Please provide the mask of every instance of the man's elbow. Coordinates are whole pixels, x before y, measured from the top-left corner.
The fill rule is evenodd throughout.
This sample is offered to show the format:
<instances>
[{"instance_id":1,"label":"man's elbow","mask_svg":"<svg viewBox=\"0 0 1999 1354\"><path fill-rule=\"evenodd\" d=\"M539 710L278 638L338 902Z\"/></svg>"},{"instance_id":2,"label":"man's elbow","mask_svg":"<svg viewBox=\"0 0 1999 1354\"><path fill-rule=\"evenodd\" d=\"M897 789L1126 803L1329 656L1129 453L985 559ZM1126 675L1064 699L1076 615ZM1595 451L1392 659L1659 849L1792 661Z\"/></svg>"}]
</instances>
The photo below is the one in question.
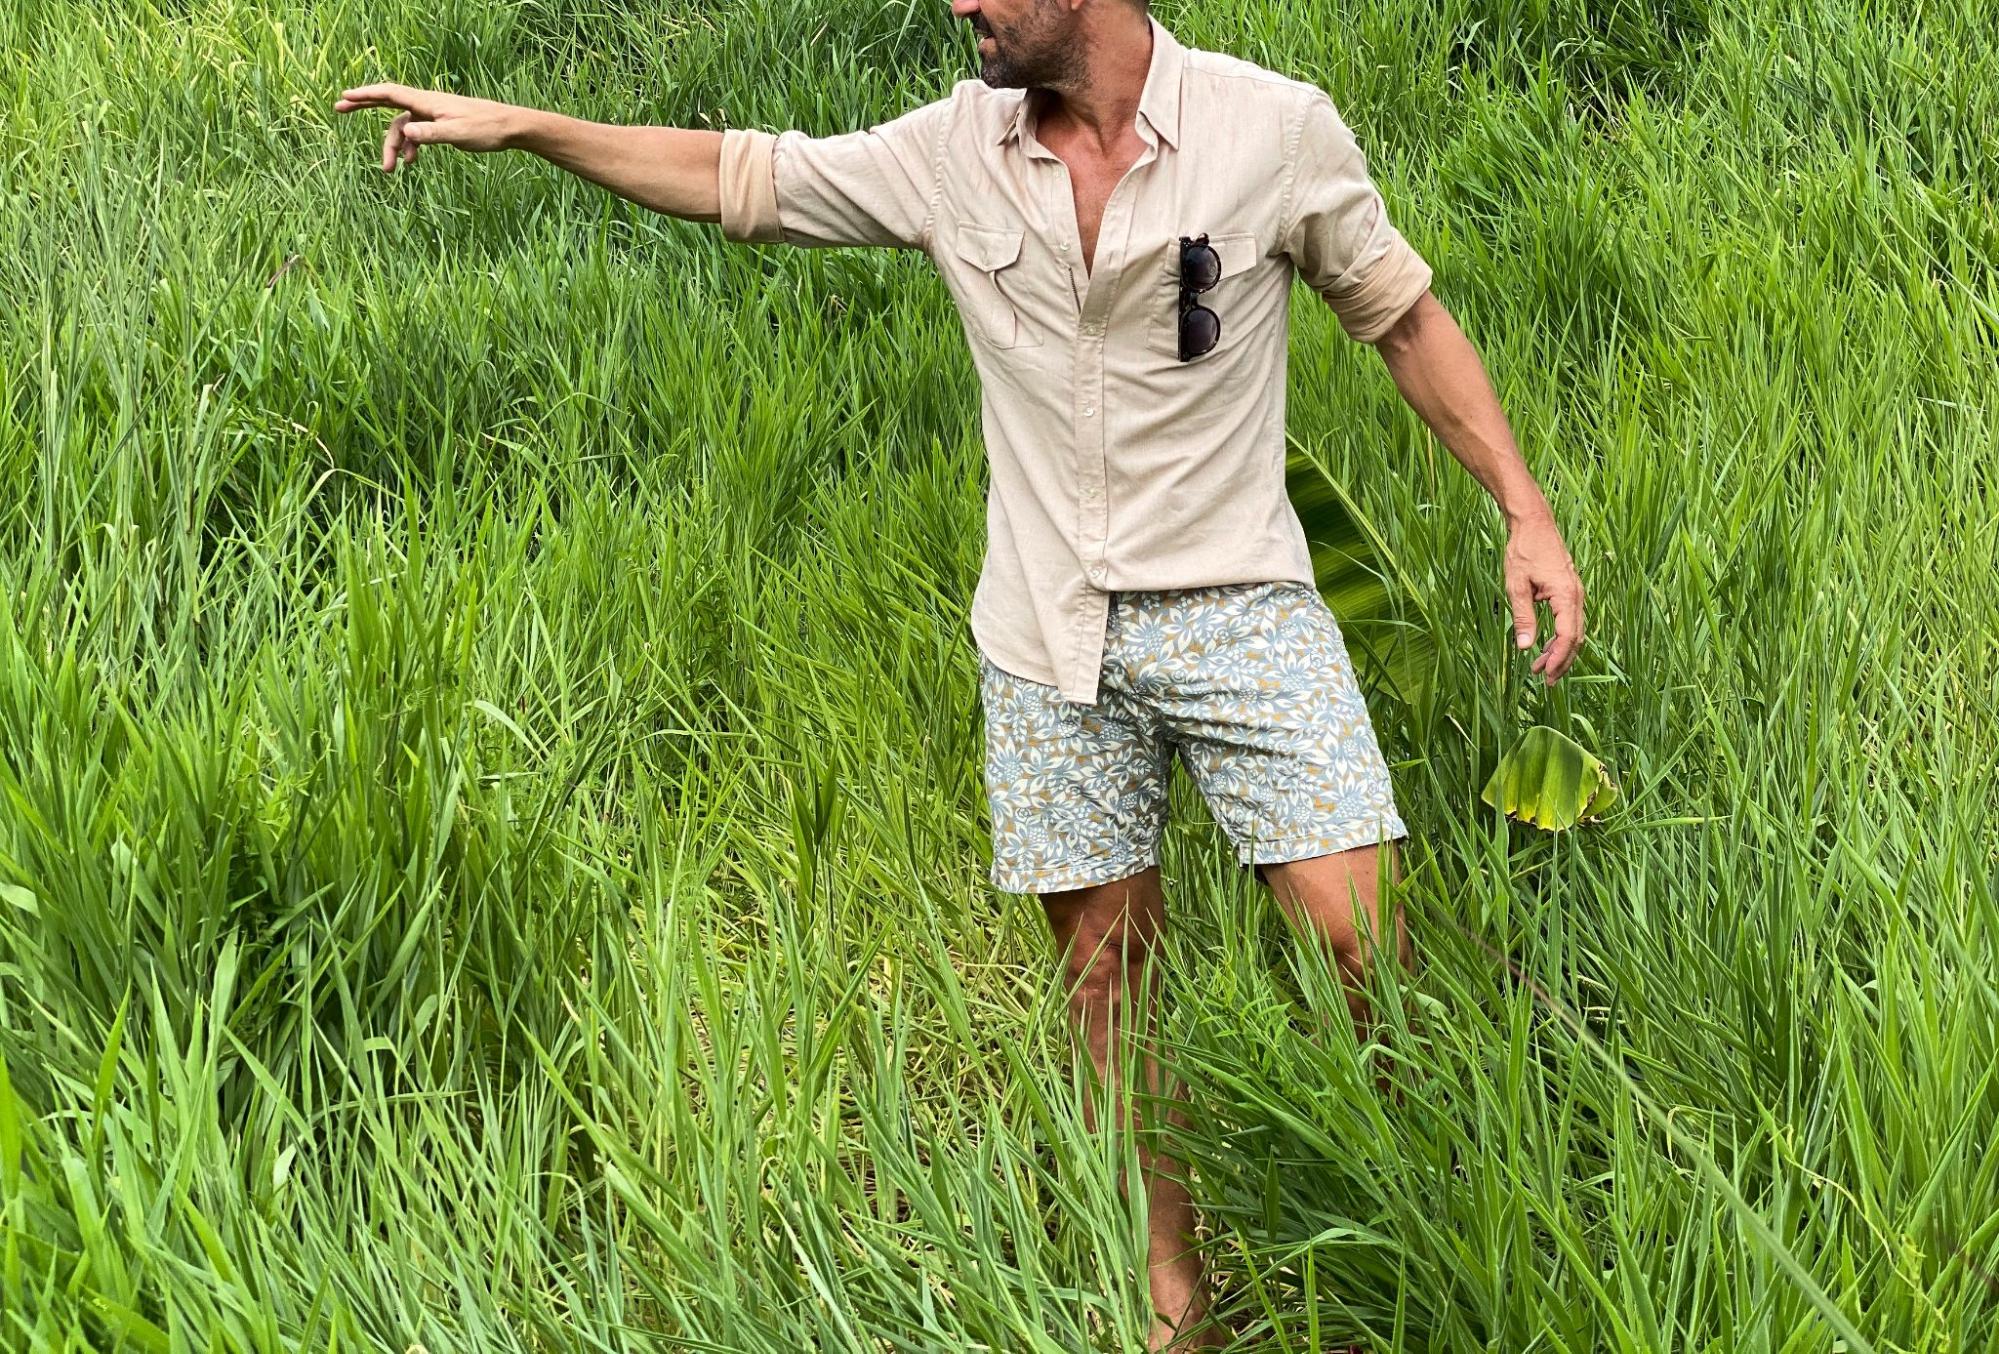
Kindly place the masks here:
<instances>
[{"instance_id":1,"label":"man's elbow","mask_svg":"<svg viewBox=\"0 0 1999 1354\"><path fill-rule=\"evenodd\" d=\"M1438 321L1448 321L1448 314L1430 291L1425 289L1399 317L1372 342L1385 361L1392 365L1419 349Z\"/></svg>"}]
</instances>

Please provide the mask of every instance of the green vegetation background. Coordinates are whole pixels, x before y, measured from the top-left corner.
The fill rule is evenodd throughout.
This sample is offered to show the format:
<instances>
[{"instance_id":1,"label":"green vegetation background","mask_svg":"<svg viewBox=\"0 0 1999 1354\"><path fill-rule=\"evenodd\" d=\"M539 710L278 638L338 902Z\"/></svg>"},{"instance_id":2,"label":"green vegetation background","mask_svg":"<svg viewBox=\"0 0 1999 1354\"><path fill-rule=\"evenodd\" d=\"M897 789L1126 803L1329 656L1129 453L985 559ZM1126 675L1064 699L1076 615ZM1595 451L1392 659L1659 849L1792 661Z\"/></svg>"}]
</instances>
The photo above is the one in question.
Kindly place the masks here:
<instances>
[{"instance_id":1,"label":"green vegetation background","mask_svg":"<svg viewBox=\"0 0 1999 1354\"><path fill-rule=\"evenodd\" d=\"M938 6L353 0L24 2L0 15L0 822L0 1347L26 1349L1118 1349L1144 1334L1138 1226L1114 1188L1130 1142L1085 1136L1038 906L990 890L969 600L984 544L976 382L951 303L920 255L729 246L713 227L650 215L529 157L426 156L394 177L376 168L381 118L331 114L339 88L388 77L621 121L846 131L940 94L975 67L964 25ZM1201 1120L1181 1136L1243 1349L1305 1350L1353 1337L1407 1350L1989 1350L1999 1339L1995 905L1999 28L1986 4L1684 0L1272 0L1156 11L1178 35L1323 84L1358 131L1396 214L1487 360L1588 585L1592 641L1555 691L1528 678L1500 607L1497 515L1309 292L1294 295L1292 434L1352 495L1400 573L1395 605L1436 644L1434 698L1369 692L1412 838L1406 906L1424 969L1376 995L1394 1029L1361 1060L1326 972L1304 958L1182 778L1163 858L1175 928L1164 1025ZM1503 821L1475 799L1501 749L1539 720L1600 751L1625 791L1610 820L1555 837Z\"/></svg>"}]
</instances>

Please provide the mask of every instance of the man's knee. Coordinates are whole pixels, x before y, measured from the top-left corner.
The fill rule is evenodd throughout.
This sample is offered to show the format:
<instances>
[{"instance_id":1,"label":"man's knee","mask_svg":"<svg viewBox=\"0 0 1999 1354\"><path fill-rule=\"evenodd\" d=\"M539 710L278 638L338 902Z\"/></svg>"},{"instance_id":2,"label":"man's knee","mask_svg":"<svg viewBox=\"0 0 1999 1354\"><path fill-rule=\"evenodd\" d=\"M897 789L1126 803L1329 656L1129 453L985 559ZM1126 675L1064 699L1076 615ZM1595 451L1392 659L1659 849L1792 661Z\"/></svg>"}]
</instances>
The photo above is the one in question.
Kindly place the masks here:
<instances>
[{"instance_id":1,"label":"man's knee","mask_svg":"<svg viewBox=\"0 0 1999 1354\"><path fill-rule=\"evenodd\" d=\"M1154 953L1157 937L1149 927L1126 921L1099 930L1083 929L1065 957L1064 976L1076 998L1098 1003L1135 992L1147 975L1148 963Z\"/></svg>"},{"instance_id":2,"label":"man's knee","mask_svg":"<svg viewBox=\"0 0 1999 1354\"><path fill-rule=\"evenodd\" d=\"M1057 947L1062 951L1064 972L1070 989L1079 999L1101 1000L1115 996L1120 984L1136 987L1156 945L1163 919L1154 867L1141 875L1087 888L1041 895Z\"/></svg>"}]
</instances>

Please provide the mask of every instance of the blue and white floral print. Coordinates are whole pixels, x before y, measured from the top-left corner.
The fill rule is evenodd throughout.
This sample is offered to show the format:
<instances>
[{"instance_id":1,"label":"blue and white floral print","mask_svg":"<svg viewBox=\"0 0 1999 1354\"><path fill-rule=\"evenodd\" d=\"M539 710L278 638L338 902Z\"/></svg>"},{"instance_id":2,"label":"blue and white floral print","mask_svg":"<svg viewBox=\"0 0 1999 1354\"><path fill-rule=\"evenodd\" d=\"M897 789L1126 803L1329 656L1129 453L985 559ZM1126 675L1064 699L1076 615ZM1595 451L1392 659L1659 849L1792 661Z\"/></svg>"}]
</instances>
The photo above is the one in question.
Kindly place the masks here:
<instances>
[{"instance_id":1,"label":"blue and white floral print","mask_svg":"<svg viewBox=\"0 0 1999 1354\"><path fill-rule=\"evenodd\" d=\"M1278 581L1113 594L1097 704L1086 706L1060 700L1054 687L1004 671L981 654L981 696L985 718L985 779L992 822L992 883L1008 892L1047 892L1122 879L1156 862L1174 756L1187 768L1245 867L1327 854L1407 835L1339 626L1316 589L1300 582Z\"/></svg>"}]
</instances>

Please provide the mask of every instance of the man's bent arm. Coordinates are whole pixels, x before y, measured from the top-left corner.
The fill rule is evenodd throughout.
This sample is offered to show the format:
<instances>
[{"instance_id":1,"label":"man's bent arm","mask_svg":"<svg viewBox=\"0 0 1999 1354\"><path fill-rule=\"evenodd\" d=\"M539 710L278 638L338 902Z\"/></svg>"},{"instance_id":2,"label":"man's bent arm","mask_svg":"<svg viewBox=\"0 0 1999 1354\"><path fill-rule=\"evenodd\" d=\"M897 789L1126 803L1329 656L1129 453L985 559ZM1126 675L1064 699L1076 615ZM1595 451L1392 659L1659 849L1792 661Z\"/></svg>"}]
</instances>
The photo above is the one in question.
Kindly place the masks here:
<instances>
[{"instance_id":1,"label":"man's bent arm","mask_svg":"<svg viewBox=\"0 0 1999 1354\"><path fill-rule=\"evenodd\" d=\"M1503 569L1519 647L1531 646L1536 627L1534 601L1549 601L1555 617L1556 637L1531 665L1550 685L1567 671L1582 640L1584 592L1545 496L1521 455L1481 360L1449 312L1427 291L1374 343L1404 399L1496 501L1510 528Z\"/></svg>"}]
</instances>

